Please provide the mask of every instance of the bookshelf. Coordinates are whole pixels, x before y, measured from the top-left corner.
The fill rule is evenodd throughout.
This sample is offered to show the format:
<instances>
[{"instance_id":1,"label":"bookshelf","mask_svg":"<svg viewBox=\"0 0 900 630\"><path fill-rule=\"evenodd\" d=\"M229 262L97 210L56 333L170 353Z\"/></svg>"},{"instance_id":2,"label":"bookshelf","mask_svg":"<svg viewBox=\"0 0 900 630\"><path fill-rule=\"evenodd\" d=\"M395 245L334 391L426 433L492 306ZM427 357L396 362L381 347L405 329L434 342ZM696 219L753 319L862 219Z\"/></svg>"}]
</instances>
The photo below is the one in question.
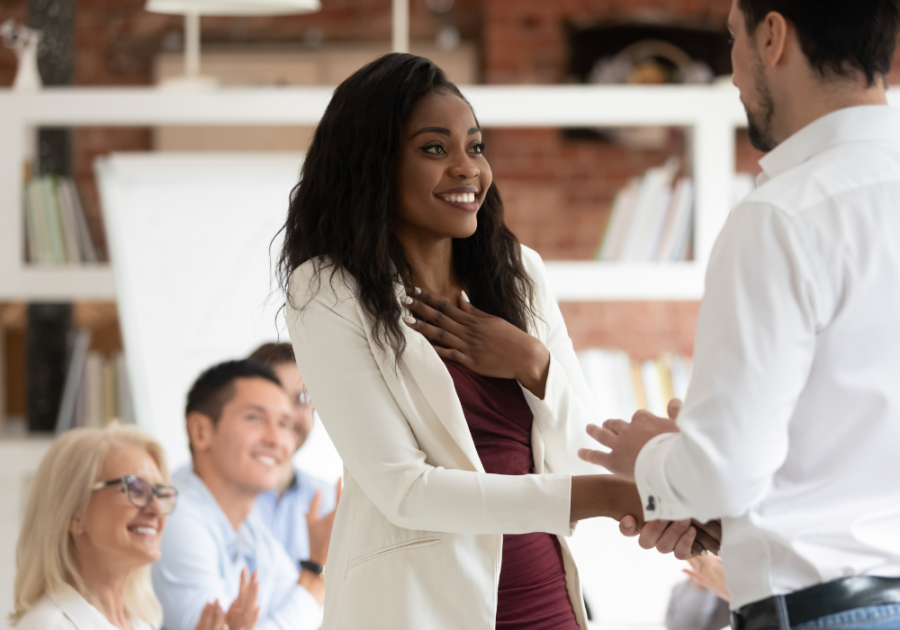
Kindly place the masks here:
<instances>
[{"instance_id":1,"label":"bookshelf","mask_svg":"<svg viewBox=\"0 0 900 630\"><path fill-rule=\"evenodd\" d=\"M705 269L712 245L732 205L732 181L735 169L735 130L747 124L737 91L729 85L695 87L481 86L463 88L484 127L600 127L658 125L683 127L690 130L688 157L696 185L694 261L678 263L609 263L585 261L548 261L549 282L558 300L571 302L696 301L703 296ZM191 93L169 92L152 88L49 88L33 95L0 90L0 301L112 301L116 300L112 269L107 265L52 268L38 268L23 264L22 163L31 153L30 139L37 126L307 126L316 124L331 97L331 87L229 89ZM582 552L596 558L596 540L612 541L603 547L608 559L603 565L587 562L583 564L584 581L603 586L597 592L616 592L605 580L622 578L605 570L611 561L633 569L633 573L663 580L658 584L644 583L645 591L667 592L666 573L658 571L659 556L633 553L633 541L620 540L614 529L599 521L578 528ZM20 481L49 446L49 440L0 441L0 455L10 452L7 478ZM12 542L0 551L11 559ZM604 601L591 602L602 609Z\"/></svg>"},{"instance_id":2,"label":"bookshelf","mask_svg":"<svg viewBox=\"0 0 900 630\"><path fill-rule=\"evenodd\" d=\"M633 300L698 300L702 295L704 270L709 251L731 205L731 186L735 157L734 129L746 124L743 109L733 86L596 87L584 86L472 86L463 88L484 127L562 127L668 125L690 128L692 172L697 183L694 244L695 260L688 263L633 264L548 261L549 278L559 300L600 301ZM69 268L36 267L23 263L22 214L22 162L29 154L30 131L39 126L315 125L326 107L333 88L322 87L229 89L188 93L146 88L50 88L28 95L0 89L0 214L0 300L115 300L112 273L107 264Z\"/></svg>"}]
</instances>

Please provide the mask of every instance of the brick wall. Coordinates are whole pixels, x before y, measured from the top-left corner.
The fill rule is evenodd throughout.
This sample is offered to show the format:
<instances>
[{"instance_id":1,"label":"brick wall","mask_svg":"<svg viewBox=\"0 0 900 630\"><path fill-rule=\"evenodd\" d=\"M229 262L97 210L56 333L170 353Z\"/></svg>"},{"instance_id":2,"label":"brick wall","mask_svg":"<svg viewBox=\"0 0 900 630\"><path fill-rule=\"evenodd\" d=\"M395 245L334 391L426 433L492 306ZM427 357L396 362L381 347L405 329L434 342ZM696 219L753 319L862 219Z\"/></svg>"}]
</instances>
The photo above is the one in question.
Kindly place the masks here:
<instances>
[{"instance_id":1,"label":"brick wall","mask_svg":"<svg viewBox=\"0 0 900 630\"><path fill-rule=\"evenodd\" d=\"M77 0L75 44L77 53L75 64L75 84L80 86L147 85L153 83L153 63L168 41L178 48L183 29L183 17L149 13L143 10L145 0ZM391 36L391 0L322 0L322 11L306 15L237 18L209 17L202 19L202 42L204 47L236 45L304 45L312 29L317 29L325 43L389 41ZM105 255L106 247L92 165L94 157L113 151L146 151L152 148L152 133L150 129L91 128L77 129L73 135L74 174L84 201L87 216L100 251ZM433 40L439 26L445 23L455 25L465 40L479 40L481 25L481 0L456 0L452 14L435 17L422 0L413 0L411 4L411 35L413 39ZM13 52L0 46L0 86L11 86L15 76L16 62ZM0 4L0 22L11 17L22 23L25 18L26 0L6 0Z\"/></svg>"},{"instance_id":2,"label":"brick wall","mask_svg":"<svg viewBox=\"0 0 900 630\"><path fill-rule=\"evenodd\" d=\"M489 158L506 204L509 224L525 244L536 248L546 259L586 259L594 253L606 220L611 200L628 178L662 162L668 155L684 153L684 134L674 132L661 150L636 150L585 140L567 139L556 129L506 130L490 130L487 135ZM687 19L723 29L731 0L456 0L452 13L436 18L421 0L411 0L412 39L432 39L440 23L454 24L465 39L478 42L482 47L484 81L495 84L556 84L570 82L564 24L589 24L609 20L647 18ZM79 85L139 85L151 83L153 59L167 42L180 37L182 18L144 13L144 0L77 0L75 82ZM563 304L563 309L576 347L601 346L622 348L644 358L666 351L691 352L696 321L697 303L646 303ZM254 43L303 44L311 29L319 29L327 42L389 40L391 0L322 0L323 10L312 15L269 18L203 18L203 46ZM147 129L82 129L75 134L75 169L94 231L103 243L91 159L110 150L149 150L152 136ZM738 170L756 172L758 155L743 136L737 152ZM0 85L11 85L16 61L10 51L0 47ZM0 4L0 21L8 17L25 18L25 0L7 0ZM896 64L891 82L900 82L900 64Z\"/></svg>"},{"instance_id":3,"label":"brick wall","mask_svg":"<svg viewBox=\"0 0 900 630\"><path fill-rule=\"evenodd\" d=\"M567 138L557 129L493 130L486 135L487 154L505 202L509 224L523 243L535 248L545 259L568 260L593 258L616 193L631 177L663 163L669 155L684 155L686 134L674 130L663 147L653 150L627 149L614 144ZM622 19L658 18L691 19L723 29L730 5L730 0L519 0L486 0L484 33L485 77L487 82L501 84L555 84L575 81L568 73L569 54L565 28L567 23L584 25ZM611 347L623 349L640 358L651 358L666 350L692 354L698 304L678 302L574 303L561 305L576 348Z\"/></svg>"}]
</instances>

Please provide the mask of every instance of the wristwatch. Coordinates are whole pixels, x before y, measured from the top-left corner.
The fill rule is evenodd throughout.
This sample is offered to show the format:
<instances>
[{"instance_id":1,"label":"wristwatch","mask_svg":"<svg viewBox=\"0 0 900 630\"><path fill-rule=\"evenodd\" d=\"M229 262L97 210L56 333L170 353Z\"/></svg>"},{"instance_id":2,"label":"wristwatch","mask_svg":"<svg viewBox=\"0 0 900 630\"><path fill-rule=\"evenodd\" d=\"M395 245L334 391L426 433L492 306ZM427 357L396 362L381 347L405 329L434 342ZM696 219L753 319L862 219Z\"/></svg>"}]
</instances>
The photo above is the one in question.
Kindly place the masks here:
<instances>
[{"instance_id":1,"label":"wristwatch","mask_svg":"<svg viewBox=\"0 0 900 630\"><path fill-rule=\"evenodd\" d=\"M312 572L319 576L321 576L324 572L325 568L324 566L310 560L301 560L299 563L300 569Z\"/></svg>"}]
</instances>

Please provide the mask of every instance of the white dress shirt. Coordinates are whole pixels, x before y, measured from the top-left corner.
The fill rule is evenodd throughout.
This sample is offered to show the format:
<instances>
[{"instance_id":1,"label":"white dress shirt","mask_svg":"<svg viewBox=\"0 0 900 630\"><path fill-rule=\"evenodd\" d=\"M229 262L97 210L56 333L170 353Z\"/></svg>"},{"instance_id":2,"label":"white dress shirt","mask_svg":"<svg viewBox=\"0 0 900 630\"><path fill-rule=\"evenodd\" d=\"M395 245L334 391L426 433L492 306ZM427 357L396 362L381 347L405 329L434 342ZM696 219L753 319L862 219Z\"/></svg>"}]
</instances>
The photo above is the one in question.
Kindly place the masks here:
<instances>
[{"instance_id":1,"label":"white dress shirt","mask_svg":"<svg viewBox=\"0 0 900 630\"><path fill-rule=\"evenodd\" d=\"M323 611L311 594L298 584L299 571L279 542L253 511L236 531L204 483L189 467L173 475L173 483L179 490L178 508L170 515L161 539L161 559L152 566L153 585L163 607L165 630L194 630L206 603L216 599L226 611L238 594L241 570L258 571L259 582L258 603L261 610L256 630L317 630L321 625Z\"/></svg>"},{"instance_id":2,"label":"white dress shirt","mask_svg":"<svg viewBox=\"0 0 900 630\"><path fill-rule=\"evenodd\" d=\"M764 158L760 187L732 211L710 257L696 338L693 377L678 422L681 433L655 437L640 451L635 472L647 519L723 518L722 556L733 607L852 575L900 576L900 289L900 111L881 105L838 110L805 127Z\"/></svg>"},{"instance_id":3,"label":"white dress shirt","mask_svg":"<svg viewBox=\"0 0 900 630\"><path fill-rule=\"evenodd\" d=\"M47 592L28 613L16 625L16 630L118 630L99 610L85 600L83 596L70 586L65 586L61 592L51 594ZM135 630L153 630L149 624L137 618L130 619Z\"/></svg>"}]
</instances>

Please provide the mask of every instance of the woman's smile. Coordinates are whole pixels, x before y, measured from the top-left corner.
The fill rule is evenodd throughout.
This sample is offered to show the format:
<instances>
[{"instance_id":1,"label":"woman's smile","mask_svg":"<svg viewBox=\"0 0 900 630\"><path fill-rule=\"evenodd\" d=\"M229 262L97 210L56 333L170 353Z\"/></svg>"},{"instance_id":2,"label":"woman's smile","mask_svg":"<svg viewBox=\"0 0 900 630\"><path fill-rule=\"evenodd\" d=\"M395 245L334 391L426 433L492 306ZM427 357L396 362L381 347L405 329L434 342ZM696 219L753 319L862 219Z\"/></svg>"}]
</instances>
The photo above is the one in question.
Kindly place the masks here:
<instances>
[{"instance_id":1,"label":"woman's smile","mask_svg":"<svg viewBox=\"0 0 900 630\"><path fill-rule=\"evenodd\" d=\"M479 189L475 186L461 186L435 193L434 196L451 206L464 211L473 213L477 212L481 204L479 197Z\"/></svg>"}]
</instances>

